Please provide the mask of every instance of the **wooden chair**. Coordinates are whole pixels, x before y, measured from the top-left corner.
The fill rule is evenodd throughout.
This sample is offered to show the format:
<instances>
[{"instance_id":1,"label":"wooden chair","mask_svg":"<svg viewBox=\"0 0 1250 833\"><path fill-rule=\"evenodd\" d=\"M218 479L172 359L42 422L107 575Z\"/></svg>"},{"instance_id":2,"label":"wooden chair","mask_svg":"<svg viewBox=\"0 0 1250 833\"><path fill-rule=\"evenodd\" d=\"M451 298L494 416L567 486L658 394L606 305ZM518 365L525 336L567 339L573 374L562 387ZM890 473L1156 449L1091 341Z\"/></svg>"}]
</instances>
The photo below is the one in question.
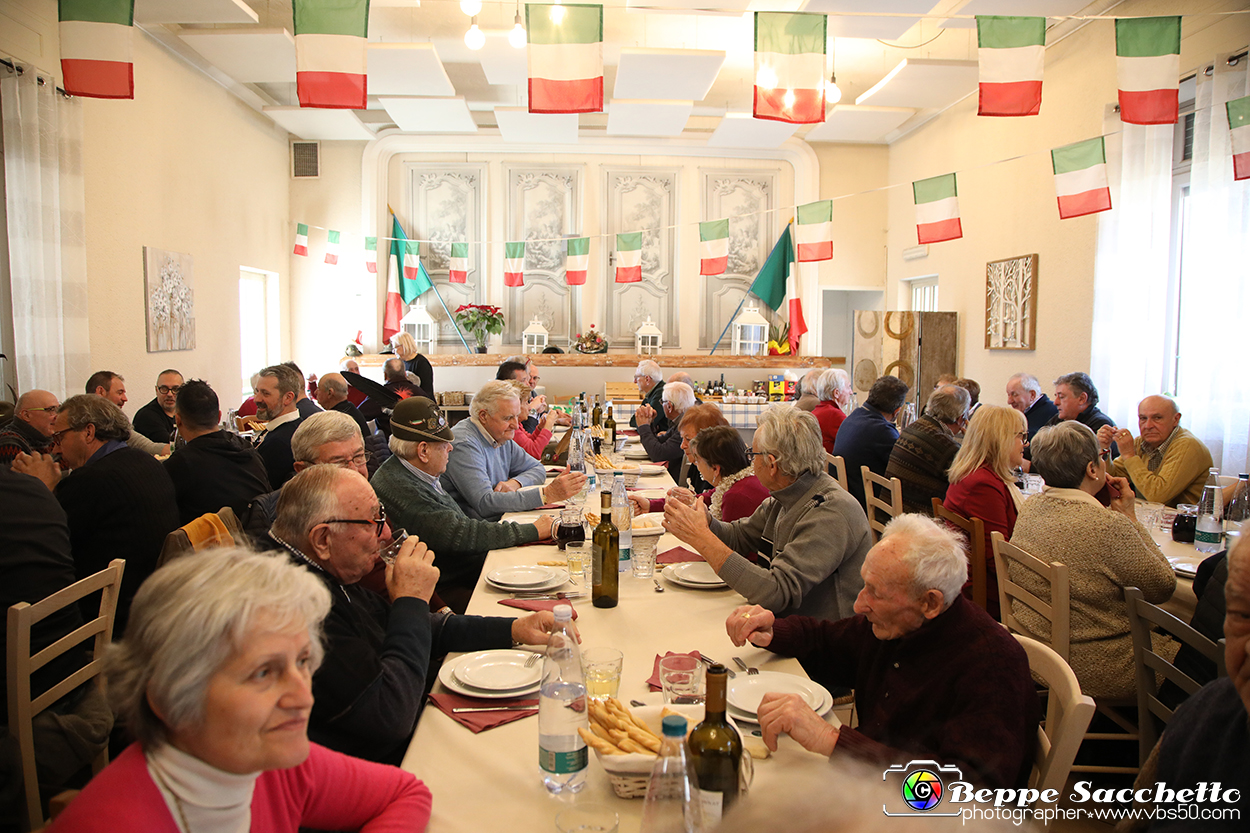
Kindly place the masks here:
<instances>
[{"instance_id":1,"label":"wooden chair","mask_svg":"<svg viewBox=\"0 0 1250 833\"><path fill-rule=\"evenodd\" d=\"M833 474L844 491L848 490L847 468L844 458L840 456L836 456L826 451L826 457L828 466L832 467Z\"/></svg>"},{"instance_id":2,"label":"wooden chair","mask_svg":"<svg viewBox=\"0 0 1250 833\"><path fill-rule=\"evenodd\" d=\"M944 521L962 530L969 542L967 550L969 559L973 601L983 609L987 609L987 566L985 549L984 524L980 518L967 518L945 507L939 498L933 497L932 501L933 515L936 520Z\"/></svg>"},{"instance_id":3,"label":"wooden chair","mask_svg":"<svg viewBox=\"0 0 1250 833\"><path fill-rule=\"evenodd\" d=\"M22 823L26 829L35 830L44 824L37 773L32 721L42 712L67 694L100 674L104 652L111 639L115 611L125 565L125 560L115 559L102 571L79 581L34 604L20 602L9 607L7 625L7 670L9 730L17 740L21 759L26 811ZM97 616L34 655L31 654L31 629L38 622L96 592L102 593ZM90 661L77 671L55 684L37 698L31 698L31 675L58 657L89 640L94 640ZM109 763L106 748L92 763L93 772L98 773Z\"/></svg>"},{"instance_id":4,"label":"wooden chair","mask_svg":"<svg viewBox=\"0 0 1250 833\"><path fill-rule=\"evenodd\" d=\"M878 540L887 522L880 521L875 510L880 510L891 519L903 514L901 481L897 477L886 478L875 474L866 466L861 466L861 471L868 518L874 543ZM890 500L884 500L878 497L874 486L880 486L888 495Z\"/></svg>"},{"instance_id":5,"label":"wooden chair","mask_svg":"<svg viewBox=\"0 0 1250 833\"><path fill-rule=\"evenodd\" d=\"M209 513L167 534L157 561L158 568L174 558L214 546L230 546L243 541L245 536L242 524L230 507L223 507L215 513ZM210 518L216 518L227 532L203 537L193 537L188 527Z\"/></svg>"},{"instance_id":6,"label":"wooden chair","mask_svg":"<svg viewBox=\"0 0 1250 833\"><path fill-rule=\"evenodd\" d=\"M1174 709L1159 698L1158 674L1178 687L1189 697L1203 685L1154 651L1151 636L1152 626L1163 631L1184 645L1188 645L1215 664L1218 677L1226 674L1224 651L1221 645L1205 636L1172 614L1146 601L1138 587L1126 587L1124 592L1134 647L1137 689L1139 741L1139 762L1143 765L1157 742L1161 730L1153 718L1158 718L1164 726L1171 721Z\"/></svg>"}]
</instances>

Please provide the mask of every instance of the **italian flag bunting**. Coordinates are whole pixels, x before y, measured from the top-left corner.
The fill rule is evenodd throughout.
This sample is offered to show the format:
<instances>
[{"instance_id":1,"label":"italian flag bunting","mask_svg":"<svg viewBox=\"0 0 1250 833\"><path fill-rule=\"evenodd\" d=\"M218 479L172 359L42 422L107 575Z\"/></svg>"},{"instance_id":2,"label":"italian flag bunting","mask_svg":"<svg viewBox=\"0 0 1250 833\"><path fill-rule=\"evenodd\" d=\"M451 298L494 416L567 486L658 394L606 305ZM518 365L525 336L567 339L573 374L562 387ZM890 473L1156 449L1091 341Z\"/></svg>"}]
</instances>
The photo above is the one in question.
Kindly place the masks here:
<instances>
[{"instance_id":1,"label":"italian flag bunting","mask_svg":"<svg viewBox=\"0 0 1250 833\"><path fill-rule=\"evenodd\" d=\"M1233 156L1233 168L1234 180L1250 179L1250 96L1226 102L1226 109L1231 135L1231 148Z\"/></svg>"},{"instance_id":2,"label":"italian flag bunting","mask_svg":"<svg viewBox=\"0 0 1250 833\"><path fill-rule=\"evenodd\" d=\"M566 285L584 285L587 277L589 257L589 237L580 237L569 239L567 243L566 272Z\"/></svg>"},{"instance_id":3,"label":"italian flag bunting","mask_svg":"<svg viewBox=\"0 0 1250 833\"><path fill-rule=\"evenodd\" d=\"M729 219L725 219L701 222L699 226L700 240L700 274L709 276L725 274L727 266L729 227Z\"/></svg>"},{"instance_id":4,"label":"italian flag bunting","mask_svg":"<svg viewBox=\"0 0 1250 833\"><path fill-rule=\"evenodd\" d=\"M367 41L369 0L293 0L298 97L301 107L363 109L367 108Z\"/></svg>"},{"instance_id":5,"label":"italian flag bunting","mask_svg":"<svg viewBox=\"0 0 1250 833\"><path fill-rule=\"evenodd\" d=\"M913 188L919 244L924 244L940 242L962 238L962 232L957 199L956 175L952 173L913 182Z\"/></svg>"},{"instance_id":6,"label":"italian flag bunting","mask_svg":"<svg viewBox=\"0 0 1250 833\"><path fill-rule=\"evenodd\" d=\"M449 270L449 283L467 283L468 257L468 242L453 242L451 246L451 254Z\"/></svg>"},{"instance_id":7,"label":"italian flag bunting","mask_svg":"<svg viewBox=\"0 0 1250 833\"><path fill-rule=\"evenodd\" d=\"M833 259L832 222L832 200L824 200L799 206L796 213L797 221L795 236L797 247L797 261L806 262L829 260Z\"/></svg>"},{"instance_id":8,"label":"italian flag bunting","mask_svg":"<svg viewBox=\"0 0 1250 833\"><path fill-rule=\"evenodd\" d=\"M1178 120L1179 96L1181 16L1116 19L1116 46L1121 122L1136 124L1174 124Z\"/></svg>"},{"instance_id":9,"label":"italian flag bunting","mask_svg":"<svg viewBox=\"0 0 1250 833\"><path fill-rule=\"evenodd\" d=\"M1046 17L977 16L976 18L979 52L979 116L1023 116L1036 115L1040 112L1046 29Z\"/></svg>"},{"instance_id":10,"label":"italian flag bunting","mask_svg":"<svg viewBox=\"0 0 1250 833\"><path fill-rule=\"evenodd\" d=\"M615 283L629 283L641 281L641 260L642 232L632 232L616 234L616 247L617 251L615 279Z\"/></svg>"},{"instance_id":11,"label":"italian flag bunting","mask_svg":"<svg viewBox=\"0 0 1250 833\"><path fill-rule=\"evenodd\" d=\"M340 244L340 232L336 230L329 230L327 237L327 247L324 262L328 264L337 265L338 261Z\"/></svg>"},{"instance_id":12,"label":"italian flag bunting","mask_svg":"<svg viewBox=\"0 0 1250 833\"><path fill-rule=\"evenodd\" d=\"M134 0L59 0L59 35L63 85L67 93L77 96L112 99L134 99L132 48Z\"/></svg>"},{"instance_id":13,"label":"italian flag bunting","mask_svg":"<svg viewBox=\"0 0 1250 833\"><path fill-rule=\"evenodd\" d=\"M295 243L292 254L306 257L308 254L308 224L299 223L297 229Z\"/></svg>"},{"instance_id":14,"label":"italian flag bunting","mask_svg":"<svg viewBox=\"0 0 1250 833\"><path fill-rule=\"evenodd\" d=\"M524 286L524 275L526 242L505 242L504 285L507 287L519 287Z\"/></svg>"},{"instance_id":15,"label":"italian flag bunting","mask_svg":"<svg viewBox=\"0 0 1250 833\"><path fill-rule=\"evenodd\" d=\"M1104 138L1100 137L1055 149L1051 151L1060 218L1065 219L1106 211L1112 208L1107 175Z\"/></svg>"},{"instance_id":16,"label":"italian flag bunting","mask_svg":"<svg viewBox=\"0 0 1250 833\"><path fill-rule=\"evenodd\" d=\"M365 237L365 264L369 273L373 274L377 273L377 237Z\"/></svg>"},{"instance_id":17,"label":"italian flag bunting","mask_svg":"<svg viewBox=\"0 0 1250 833\"><path fill-rule=\"evenodd\" d=\"M755 77L753 117L799 124L820 123L825 120L825 67L827 19L825 15L781 12L755 12Z\"/></svg>"},{"instance_id":18,"label":"italian flag bunting","mask_svg":"<svg viewBox=\"0 0 1250 833\"><path fill-rule=\"evenodd\" d=\"M526 4L526 30L528 39L529 95L529 113L566 113L603 112L603 7L598 5L566 4L560 5ZM556 7L565 10L558 23L552 13Z\"/></svg>"}]
</instances>

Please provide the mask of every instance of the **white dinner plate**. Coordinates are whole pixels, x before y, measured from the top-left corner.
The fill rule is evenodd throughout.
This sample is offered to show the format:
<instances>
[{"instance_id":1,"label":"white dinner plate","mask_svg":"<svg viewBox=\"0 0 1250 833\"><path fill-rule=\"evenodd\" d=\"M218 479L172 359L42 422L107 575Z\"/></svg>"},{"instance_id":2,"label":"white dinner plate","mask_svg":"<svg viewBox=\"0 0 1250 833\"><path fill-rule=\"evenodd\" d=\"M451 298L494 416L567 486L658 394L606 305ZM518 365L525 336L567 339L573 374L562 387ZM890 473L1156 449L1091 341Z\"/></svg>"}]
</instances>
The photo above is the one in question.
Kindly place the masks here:
<instances>
[{"instance_id":1,"label":"white dinner plate","mask_svg":"<svg viewBox=\"0 0 1250 833\"><path fill-rule=\"evenodd\" d=\"M666 470L664 466L648 463L644 464L640 464L638 469L641 476L656 476L664 474Z\"/></svg>"},{"instance_id":2,"label":"white dinner plate","mask_svg":"<svg viewBox=\"0 0 1250 833\"><path fill-rule=\"evenodd\" d=\"M1186 578L1192 578L1196 577L1197 567L1191 564L1186 560L1174 557L1168 557L1168 560L1177 575Z\"/></svg>"},{"instance_id":3,"label":"white dinner plate","mask_svg":"<svg viewBox=\"0 0 1250 833\"><path fill-rule=\"evenodd\" d=\"M664 518L663 513L649 513L636 516L633 519L632 534L636 536L641 535L645 536L650 535L662 535L665 531L662 525ZM647 522L653 526L639 527L639 522Z\"/></svg>"},{"instance_id":4,"label":"white dinner plate","mask_svg":"<svg viewBox=\"0 0 1250 833\"><path fill-rule=\"evenodd\" d=\"M541 677L541 664L536 662L528 668L524 663L532 657L532 652L515 650L488 650L466 655L456 666L453 674L458 681L469 687L493 691L510 691L530 687L538 683Z\"/></svg>"},{"instance_id":5,"label":"white dinner plate","mask_svg":"<svg viewBox=\"0 0 1250 833\"><path fill-rule=\"evenodd\" d=\"M639 435L628 435L624 437L627 445L640 443L641 441Z\"/></svg>"},{"instance_id":6,"label":"white dinner plate","mask_svg":"<svg viewBox=\"0 0 1250 833\"><path fill-rule=\"evenodd\" d=\"M764 695L771 692L799 695L805 703L819 714L826 712L832 705L832 696L823 686L809 679L777 672L762 671L756 674L739 673L727 683L727 702L740 713L754 716Z\"/></svg>"},{"instance_id":7,"label":"white dinner plate","mask_svg":"<svg viewBox=\"0 0 1250 833\"><path fill-rule=\"evenodd\" d=\"M627 459L642 460L649 460L649 454L645 448L641 446L627 446L622 452L623 457Z\"/></svg>"},{"instance_id":8,"label":"white dinner plate","mask_svg":"<svg viewBox=\"0 0 1250 833\"><path fill-rule=\"evenodd\" d=\"M533 566L516 566L497 569L487 574L488 581L497 586L505 587L528 588L538 585L548 583L555 578L556 571L549 567Z\"/></svg>"},{"instance_id":9,"label":"white dinner plate","mask_svg":"<svg viewBox=\"0 0 1250 833\"><path fill-rule=\"evenodd\" d=\"M467 654L457 659L445 662L439 670L438 678L444 687L455 693L466 696L487 699L505 699L525 696L537 692L540 687L540 682L536 682L523 688L504 691L495 691L473 688L462 683L455 677L455 669L459 663L474 655ZM541 674L542 661L535 664Z\"/></svg>"},{"instance_id":10,"label":"white dinner plate","mask_svg":"<svg viewBox=\"0 0 1250 833\"><path fill-rule=\"evenodd\" d=\"M706 562L686 562L665 567L662 574L665 579L679 586L697 589L717 589L727 587L724 581L720 579ZM692 580L687 576L694 576L696 580ZM709 575L714 577L714 581L709 579Z\"/></svg>"},{"instance_id":11,"label":"white dinner plate","mask_svg":"<svg viewBox=\"0 0 1250 833\"><path fill-rule=\"evenodd\" d=\"M500 590L513 593L520 592L532 593L560 589L568 580L568 572L564 569L550 569L556 575L548 581L540 584L522 586L501 584L491 580L490 574L486 578L487 584Z\"/></svg>"}]
</instances>

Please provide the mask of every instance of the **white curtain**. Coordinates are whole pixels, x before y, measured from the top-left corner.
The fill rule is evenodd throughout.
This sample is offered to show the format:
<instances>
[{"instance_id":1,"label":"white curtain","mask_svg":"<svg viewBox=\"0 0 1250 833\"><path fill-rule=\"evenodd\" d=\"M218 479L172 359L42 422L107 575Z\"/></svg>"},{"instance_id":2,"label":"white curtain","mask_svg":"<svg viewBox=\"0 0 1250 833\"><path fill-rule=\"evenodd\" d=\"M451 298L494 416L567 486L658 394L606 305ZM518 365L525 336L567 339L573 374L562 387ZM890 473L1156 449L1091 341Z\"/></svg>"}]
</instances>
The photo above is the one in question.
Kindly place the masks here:
<instances>
[{"instance_id":1,"label":"white curtain","mask_svg":"<svg viewBox=\"0 0 1250 833\"><path fill-rule=\"evenodd\" d=\"M1206 442L1221 473L1234 475L1248 470L1248 434L1250 430L1250 369L1240 363L1247 354L1245 339L1250 313L1250 181L1234 182L1226 101L1250 95L1250 62L1244 57L1231 66L1228 54L1216 57L1211 75L1200 72L1197 79L1196 110L1190 192L1182 254L1178 382L1178 396L1184 415L1182 423Z\"/></svg>"}]
</instances>

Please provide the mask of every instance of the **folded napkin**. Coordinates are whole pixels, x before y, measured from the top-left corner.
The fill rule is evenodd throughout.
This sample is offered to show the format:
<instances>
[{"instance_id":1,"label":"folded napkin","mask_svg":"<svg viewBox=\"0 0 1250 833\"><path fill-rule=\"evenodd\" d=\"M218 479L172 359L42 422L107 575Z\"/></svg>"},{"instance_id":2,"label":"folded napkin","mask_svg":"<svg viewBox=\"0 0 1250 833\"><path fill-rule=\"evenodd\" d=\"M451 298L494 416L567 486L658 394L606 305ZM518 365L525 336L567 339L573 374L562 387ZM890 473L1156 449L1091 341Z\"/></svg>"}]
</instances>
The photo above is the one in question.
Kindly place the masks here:
<instances>
[{"instance_id":1,"label":"folded napkin","mask_svg":"<svg viewBox=\"0 0 1250 833\"><path fill-rule=\"evenodd\" d=\"M697 658L701 658L700 651L693 651L688 653L676 652L668 652L662 656L658 654L655 657L652 676L646 681L651 691L659 691L663 689L659 678L659 666L662 659L673 656L689 656Z\"/></svg>"},{"instance_id":2,"label":"folded napkin","mask_svg":"<svg viewBox=\"0 0 1250 833\"><path fill-rule=\"evenodd\" d=\"M679 545L656 556L656 564L667 565L689 562L705 561L705 559L698 554Z\"/></svg>"},{"instance_id":3,"label":"folded napkin","mask_svg":"<svg viewBox=\"0 0 1250 833\"><path fill-rule=\"evenodd\" d=\"M469 729L476 734L538 713L538 702L537 698L519 699L484 699L468 697L448 692L428 695L430 702L456 722ZM533 706L531 710L477 712L452 714L453 708L504 706L516 706L514 705Z\"/></svg>"},{"instance_id":4,"label":"folded napkin","mask_svg":"<svg viewBox=\"0 0 1250 833\"><path fill-rule=\"evenodd\" d=\"M554 611L554 606L563 605L573 606L572 601L556 599L548 600L504 599L497 603L514 608L536 612L541 611ZM573 619L578 619L578 613L573 607Z\"/></svg>"},{"instance_id":5,"label":"folded napkin","mask_svg":"<svg viewBox=\"0 0 1250 833\"><path fill-rule=\"evenodd\" d=\"M554 545L558 542L553 538L549 537L549 538L539 540L531 542L527 542L516 545L519 547L523 547L539 545Z\"/></svg>"},{"instance_id":6,"label":"folded napkin","mask_svg":"<svg viewBox=\"0 0 1250 833\"><path fill-rule=\"evenodd\" d=\"M565 503L561 502L559 503L550 503L539 506L535 511L544 510L550 510L561 509L565 508Z\"/></svg>"}]
</instances>

